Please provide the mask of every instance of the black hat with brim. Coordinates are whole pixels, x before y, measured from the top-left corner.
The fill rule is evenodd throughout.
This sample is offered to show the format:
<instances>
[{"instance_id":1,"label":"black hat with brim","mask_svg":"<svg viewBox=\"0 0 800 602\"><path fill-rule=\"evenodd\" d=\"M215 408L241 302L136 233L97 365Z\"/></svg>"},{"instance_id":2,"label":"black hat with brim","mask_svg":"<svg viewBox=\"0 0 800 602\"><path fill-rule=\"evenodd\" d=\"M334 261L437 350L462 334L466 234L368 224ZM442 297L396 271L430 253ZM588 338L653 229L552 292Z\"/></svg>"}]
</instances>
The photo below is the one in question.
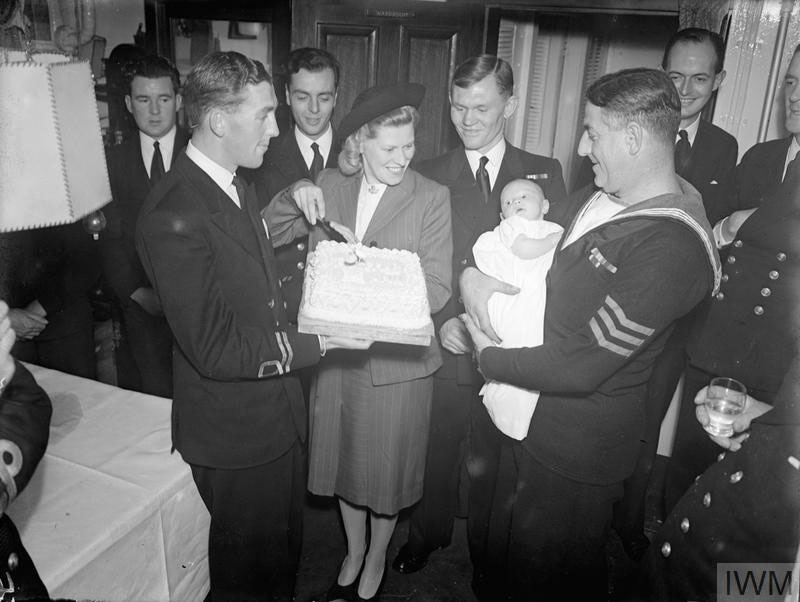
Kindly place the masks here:
<instances>
[{"instance_id":1,"label":"black hat with brim","mask_svg":"<svg viewBox=\"0 0 800 602\"><path fill-rule=\"evenodd\" d=\"M338 135L343 139L359 129L363 125L384 114L401 107L409 105L418 108L425 94L425 87L417 83L400 83L391 85L373 86L361 92L355 100L350 111L341 122L338 128Z\"/></svg>"}]
</instances>

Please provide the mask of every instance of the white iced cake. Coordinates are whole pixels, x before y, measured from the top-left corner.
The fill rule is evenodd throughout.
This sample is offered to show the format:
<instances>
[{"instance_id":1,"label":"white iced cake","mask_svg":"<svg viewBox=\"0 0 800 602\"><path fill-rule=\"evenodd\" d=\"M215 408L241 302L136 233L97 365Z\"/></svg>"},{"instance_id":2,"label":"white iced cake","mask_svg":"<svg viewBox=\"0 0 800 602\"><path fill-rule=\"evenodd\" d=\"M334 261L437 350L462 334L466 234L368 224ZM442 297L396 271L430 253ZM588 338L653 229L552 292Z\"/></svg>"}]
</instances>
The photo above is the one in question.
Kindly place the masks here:
<instances>
[{"instance_id":1,"label":"white iced cake","mask_svg":"<svg viewBox=\"0 0 800 602\"><path fill-rule=\"evenodd\" d=\"M375 248L330 241L321 241L307 260L298 324L300 332L349 336L384 341L418 344L428 344L432 328L424 274L417 254L404 250Z\"/></svg>"}]
</instances>

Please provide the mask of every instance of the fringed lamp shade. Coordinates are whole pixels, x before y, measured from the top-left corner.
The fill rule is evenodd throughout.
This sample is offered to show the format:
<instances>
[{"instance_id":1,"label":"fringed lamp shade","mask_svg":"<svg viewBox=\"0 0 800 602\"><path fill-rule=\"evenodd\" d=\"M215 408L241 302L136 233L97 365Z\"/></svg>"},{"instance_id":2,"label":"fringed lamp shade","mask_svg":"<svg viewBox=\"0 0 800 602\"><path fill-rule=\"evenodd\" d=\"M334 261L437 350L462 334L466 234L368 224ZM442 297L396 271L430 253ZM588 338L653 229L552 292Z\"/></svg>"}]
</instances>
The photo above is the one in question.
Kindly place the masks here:
<instances>
[{"instance_id":1,"label":"fringed lamp shade","mask_svg":"<svg viewBox=\"0 0 800 602\"><path fill-rule=\"evenodd\" d=\"M75 222L111 201L111 194L89 62L71 60L66 56L51 54L35 55L28 61L24 53L0 50L0 232L50 226Z\"/></svg>"}]
</instances>

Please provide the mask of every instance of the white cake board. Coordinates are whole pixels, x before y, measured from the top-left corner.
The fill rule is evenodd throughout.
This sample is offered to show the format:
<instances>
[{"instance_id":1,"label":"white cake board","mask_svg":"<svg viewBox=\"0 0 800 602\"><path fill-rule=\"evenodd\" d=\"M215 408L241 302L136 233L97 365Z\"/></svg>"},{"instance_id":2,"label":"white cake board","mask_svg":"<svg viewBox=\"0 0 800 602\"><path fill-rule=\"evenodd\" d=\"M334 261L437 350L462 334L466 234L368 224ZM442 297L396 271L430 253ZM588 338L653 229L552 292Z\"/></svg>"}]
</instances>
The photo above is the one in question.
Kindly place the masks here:
<instances>
[{"instance_id":1,"label":"white cake board","mask_svg":"<svg viewBox=\"0 0 800 602\"><path fill-rule=\"evenodd\" d=\"M389 330L379 327L339 323L315 319L304 316L301 311L298 320L298 329L300 333L347 337L383 342L428 346L434 331L432 322L420 329L403 331Z\"/></svg>"}]
</instances>

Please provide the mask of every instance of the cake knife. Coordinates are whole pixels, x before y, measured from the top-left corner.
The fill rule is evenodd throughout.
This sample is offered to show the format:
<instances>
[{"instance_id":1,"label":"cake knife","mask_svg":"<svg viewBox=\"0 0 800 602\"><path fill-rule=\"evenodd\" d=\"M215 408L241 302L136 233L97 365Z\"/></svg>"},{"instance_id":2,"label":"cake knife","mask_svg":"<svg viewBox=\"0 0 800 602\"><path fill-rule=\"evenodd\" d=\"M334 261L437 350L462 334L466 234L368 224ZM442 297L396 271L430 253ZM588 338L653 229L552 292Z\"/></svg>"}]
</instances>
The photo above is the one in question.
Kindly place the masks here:
<instances>
[{"instance_id":1,"label":"cake knife","mask_svg":"<svg viewBox=\"0 0 800 602\"><path fill-rule=\"evenodd\" d=\"M348 241L345 236L335 229L327 218L319 218L318 216L317 221L326 233L333 241L338 242L342 242L347 243Z\"/></svg>"}]
</instances>

